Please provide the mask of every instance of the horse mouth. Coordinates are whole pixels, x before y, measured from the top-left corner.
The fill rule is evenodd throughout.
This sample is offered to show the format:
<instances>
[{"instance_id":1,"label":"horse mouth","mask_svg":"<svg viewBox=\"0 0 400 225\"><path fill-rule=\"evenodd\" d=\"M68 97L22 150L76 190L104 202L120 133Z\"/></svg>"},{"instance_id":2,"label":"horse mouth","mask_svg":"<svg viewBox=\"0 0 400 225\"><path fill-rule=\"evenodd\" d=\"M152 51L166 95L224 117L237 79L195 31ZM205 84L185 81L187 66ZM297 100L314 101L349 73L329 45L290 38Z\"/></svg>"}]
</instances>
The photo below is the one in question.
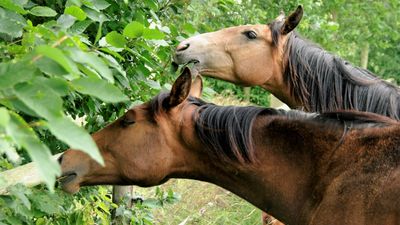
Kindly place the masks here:
<instances>
[{"instance_id":1,"label":"horse mouth","mask_svg":"<svg viewBox=\"0 0 400 225\"><path fill-rule=\"evenodd\" d=\"M200 61L196 59L192 59L187 61L185 62L186 61L181 61L175 60L171 62L173 63L171 63L173 71L176 72L178 70L179 66L179 65L183 65L183 67L187 66L191 64L195 67L196 66L200 63Z\"/></svg>"},{"instance_id":2,"label":"horse mouth","mask_svg":"<svg viewBox=\"0 0 400 225\"><path fill-rule=\"evenodd\" d=\"M67 173L63 173L59 178L58 176L57 181L62 185L60 186L65 186L66 184L71 182L72 181L77 177L77 173L73 172L65 172Z\"/></svg>"}]
</instances>

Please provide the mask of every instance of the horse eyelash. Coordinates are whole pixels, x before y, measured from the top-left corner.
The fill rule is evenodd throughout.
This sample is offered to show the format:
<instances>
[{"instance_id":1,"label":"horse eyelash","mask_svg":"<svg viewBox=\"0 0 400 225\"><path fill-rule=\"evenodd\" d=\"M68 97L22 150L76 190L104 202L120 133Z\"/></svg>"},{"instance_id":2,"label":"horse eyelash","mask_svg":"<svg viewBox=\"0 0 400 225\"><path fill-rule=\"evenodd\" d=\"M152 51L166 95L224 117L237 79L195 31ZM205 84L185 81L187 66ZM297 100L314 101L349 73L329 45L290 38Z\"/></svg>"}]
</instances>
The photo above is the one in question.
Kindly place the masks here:
<instances>
[{"instance_id":1,"label":"horse eyelash","mask_svg":"<svg viewBox=\"0 0 400 225\"><path fill-rule=\"evenodd\" d=\"M253 40L257 38L257 33L255 31L251 30L247 31L242 32L242 34L244 34L248 39Z\"/></svg>"},{"instance_id":2,"label":"horse eyelash","mask_svg":"<svg viewBox=\"0 0 400 225\"><path fill-rule=\"evenodd\" d=\"M122 127L127 127L135 123L135 121L133 120L126 120L126 118L122 119L120 123Z\"/></svg>"}]
</instances>

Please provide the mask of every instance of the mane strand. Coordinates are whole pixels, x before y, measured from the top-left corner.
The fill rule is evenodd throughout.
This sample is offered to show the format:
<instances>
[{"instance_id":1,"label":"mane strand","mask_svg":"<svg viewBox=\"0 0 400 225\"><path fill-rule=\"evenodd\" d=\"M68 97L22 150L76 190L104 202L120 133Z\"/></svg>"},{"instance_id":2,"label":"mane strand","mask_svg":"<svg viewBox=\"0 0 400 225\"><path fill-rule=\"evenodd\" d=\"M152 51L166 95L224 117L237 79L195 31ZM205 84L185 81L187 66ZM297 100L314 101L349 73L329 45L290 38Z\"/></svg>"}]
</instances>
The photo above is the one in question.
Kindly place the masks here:
<instances>
[{"instance_id":1,"label":"mane strand","mask_svg":"<svg viewBox=\"0 0 400 225\"><path fill-rule=\"evenodd\" d=\"M252 124L257 115L258 115L265 110L263 108L251 106L245 107L226 106L226 107L210 104L199 106L195 115L195 131L200 140L206 147L209 152L218 158L243 163L255 161L254 150L252 140Z\"/></svg>"},{"instance_id":2,"label":"mane strand","mask_svg":"<svg viewBox=\"0 0 400 225\"><path fill-rule=\"evenodd\" d=\"M285 49L284 57L287 59L287 63L284 74L284 79L290 90L292 95L301 105L306 111L315 112L323 112L339 110L355 110L375 113L387 116L400 121L400 89L394 85L384 81L368 70L357 67L352 65L340 58L331 54L317 46L301 38L296 33L292 33L288 39Z\"/></svg>"}]
</instances>

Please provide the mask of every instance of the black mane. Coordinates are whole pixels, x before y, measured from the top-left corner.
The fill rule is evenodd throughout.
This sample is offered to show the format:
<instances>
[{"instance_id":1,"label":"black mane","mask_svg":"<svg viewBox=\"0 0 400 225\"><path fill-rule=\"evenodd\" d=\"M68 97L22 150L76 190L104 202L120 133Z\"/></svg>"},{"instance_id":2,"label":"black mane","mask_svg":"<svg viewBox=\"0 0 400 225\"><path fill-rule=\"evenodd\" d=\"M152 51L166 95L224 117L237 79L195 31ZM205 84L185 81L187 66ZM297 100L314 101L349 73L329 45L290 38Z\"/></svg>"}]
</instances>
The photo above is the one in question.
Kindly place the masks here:
<instances>
[{"instance_id":1,"label":"black mane","mask_svg":"<svg viewBox=\"0 0 400 225\"><path fill-rule=\"evenodd\" d=\"M372 113L359 112L355 111L343 111L323 113L307 113L302 111L294 110L287 111L279 109L258 107L256 106L220 106L206 102L197 98L189 97L188 102L198 107L193 116L195 124L195 131L199 139L205 145L205 150L215 157L222 160L234 162L245 163L255 162L255 152L252 140L252 131L253 123L258 116L272 116L277 119L281 119L290 121L316 124L319 128L337 129L340 133L345 125L349 129L361 129L369 127L379 127L394 124L398 124L396 121L384 116ZM156 124L157 116L164 114L169 111L163 107L164 100L168 98L169 93L162 93L152 99L147 105L149 112Z\"/></svg>"},{"instance_id":2,"label":"black mane","mask_svg":"<svg viewBox=\"0 0 400 225\"><path fill-rule=\"evenodd\" d=\"M284 58L287 62L284 74L284 79L290 90L292 95L301 105L306 111L313 112L323 112L341 110L355 110L375 113L387 116L400 121L400 89L394 85L384 81L368 70L357 67L350 64L342 59L299 37L296 33L292 33L288 38L285 48ZM272 32L275 45L277 45L280 26L280 22L275 22L270 25Z\"/></svg>"},{"instance_id":3,"label":"black mane","mask_svg":"<svg viewBox=\"0 0 400 225\"><path fill-rule=\"evenodd\" d=\"M327 129L336 129L342 133L344 127L347 129L360 129L370 127L375 127L386 126L397 122L387 117L372 113L366 113L354 111L342 111L325 113L321 114L315 113L306 113L302 111L294 110L287 111L279 109L258 107L254 106L220 106L205 102L196 98L189 98L190 103L199 106L195 114L194 113L195 129L197 136L210 153L220 159L225 159L241 163L252 162L256 161L254 151L252 140L252 131L253 123L257 116L274 116L285 120L298 121L317 124L320 127L324 127Z\"/></svg>"}]
</instances>

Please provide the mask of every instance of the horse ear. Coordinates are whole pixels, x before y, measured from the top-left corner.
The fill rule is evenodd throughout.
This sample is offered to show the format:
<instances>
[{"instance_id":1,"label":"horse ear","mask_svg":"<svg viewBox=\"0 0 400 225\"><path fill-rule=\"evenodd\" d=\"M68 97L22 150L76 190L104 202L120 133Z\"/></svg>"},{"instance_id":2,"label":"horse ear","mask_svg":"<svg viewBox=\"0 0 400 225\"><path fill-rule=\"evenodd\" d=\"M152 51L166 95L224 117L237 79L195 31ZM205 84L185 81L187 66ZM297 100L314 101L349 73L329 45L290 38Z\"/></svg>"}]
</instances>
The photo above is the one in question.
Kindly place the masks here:
<instances>
[{"instance_id":1,"label":"horse ear","mask_svg":"<svg viewBox=\"0 0 400 225\"><path fill-rule=\"evenodd\" d=\"M285 18L285 14L283 10L281 10L279 16L277 17L276 18L274 21L283 22Z\"/></svg>"},{"instance_id":2,"label":"horse ear","mask_svg":"<svg viewBox=\"0 0 400 225\"><path fill-rule=\"evenodd\" d=\"M177 78L172 87L170 94L171 95L167 98L165 103L168 108L174 107L182 103L188 96L191 90L192 76L189 68L185 67L181 75Z\"/></svg>"},{"instance_id":3,"label":"horse ear","mask_svg":"<svg viewBox=\"0 0 400 225\"><path fill-rule=\"evenodd\" d=\"M195 97L200 98L202 93L203 88L203 84L202 79L200 75L197 75L192 83L190 93L189 95Z\"/></svg>"},{"instance_id":4,"label":"horse ear","mask_svg":"<svg viewBox=\"0 0 400 225\"><path fill-rule=\"evenodd\" d=\"M294 30L301 20L303 15L303 9L301 5L299 5L295 11L285 19L285 21L281 29L281 34L284 35L285 35Z\"/></svg>"}]
</instances>

